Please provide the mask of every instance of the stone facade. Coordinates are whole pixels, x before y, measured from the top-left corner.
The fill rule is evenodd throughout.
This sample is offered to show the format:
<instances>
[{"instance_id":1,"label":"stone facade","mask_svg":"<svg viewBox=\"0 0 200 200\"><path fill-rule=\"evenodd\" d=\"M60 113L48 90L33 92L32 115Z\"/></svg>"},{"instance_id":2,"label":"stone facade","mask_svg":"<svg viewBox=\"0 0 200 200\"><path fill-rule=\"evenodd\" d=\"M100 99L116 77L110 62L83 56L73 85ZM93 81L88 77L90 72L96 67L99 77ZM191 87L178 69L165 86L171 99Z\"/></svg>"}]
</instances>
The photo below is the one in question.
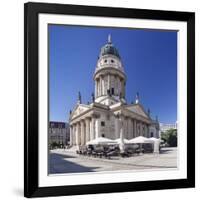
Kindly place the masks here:
<instances>
[{"instance_id":1,"label":"stone facade","mask_svg":"<svg viewBox=\"0 0 200 200\"><path fill-rule=\"evenodd\" d=\"M92 102L86 105L82 103L80 93L77 104L70 114L69 122L70 126L70 145L85 145L89 141L98 137L104 137L112 139L116 139L120 137L120 134L123 134L124 138L129 139L140 136L150 137L150 129L155 137L158 137L159 127L158 121L153 121L148 113L139 102L139 94L136 95L136 100L134 104L127 104L125 97L126 75L118 51L111 42L111 38L109 37L108 43L102 47L94 74L95 91Z\"/></svg>"},{"instance_id":2,"label":"stone facade","mask_svg":"<svg viewBox=\"0 0 200 200\"><path fill-rule=\"evenodd\" d=\"M66 146L70 140L69 127L68 123L54 121L50 121L49 124L49 144L51 144L55 142L55 143L60 144L65 144Z\"/></svg>"}]
</instances>

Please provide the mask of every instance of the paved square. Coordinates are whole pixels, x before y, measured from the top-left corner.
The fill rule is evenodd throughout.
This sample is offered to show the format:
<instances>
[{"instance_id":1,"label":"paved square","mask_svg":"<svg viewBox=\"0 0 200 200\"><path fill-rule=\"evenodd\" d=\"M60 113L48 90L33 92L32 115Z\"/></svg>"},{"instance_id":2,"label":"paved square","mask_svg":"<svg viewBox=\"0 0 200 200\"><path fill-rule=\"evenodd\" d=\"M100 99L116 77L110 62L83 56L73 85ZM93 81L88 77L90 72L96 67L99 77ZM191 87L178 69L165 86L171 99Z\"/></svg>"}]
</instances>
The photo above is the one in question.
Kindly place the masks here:
<instances>
[{"instance_id":1,"label":"paved square","mask_svg":"<svg viewBox=\"0 0 200 200\"><path fill-rule=\"evenodd\" d=\"M49 157L49 174L64 173L71 173L94 172L106 171L129 170L137 170L154 169L177 168L177 148L162 148L161 153L159 154L150 154L136 155L129 157L125 158L119 157L111 157L111 159L101 158L90 157L76 154L75 151L65 150L61 149L51 150Z\"/></svg>"}]
</instances>

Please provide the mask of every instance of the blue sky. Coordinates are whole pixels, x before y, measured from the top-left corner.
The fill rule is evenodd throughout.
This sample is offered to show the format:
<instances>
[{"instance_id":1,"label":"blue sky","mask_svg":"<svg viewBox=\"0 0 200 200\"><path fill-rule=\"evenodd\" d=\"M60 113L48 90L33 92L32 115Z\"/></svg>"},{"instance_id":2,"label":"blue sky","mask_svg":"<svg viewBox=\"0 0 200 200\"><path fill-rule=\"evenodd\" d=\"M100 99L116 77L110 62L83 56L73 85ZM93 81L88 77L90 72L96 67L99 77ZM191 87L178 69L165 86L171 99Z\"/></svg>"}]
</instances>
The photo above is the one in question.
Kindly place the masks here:
<instances>
[{"instance_id":1,"label":"blue sky","mask_svg":"<svg viewBox=\"0 0 200 200\"><path fill-rule=\"evenodd\" d=\"M121 56L125 71L127 75L126 94L126 98L128 103L135 100L136 91L140 96L140 101L146 109L150 108L153 119L157 115L160 122L169 123L174 123L177 119L177 33L168 31L147 30L116 28L91 27L75 26L53 25L49 25L49 112L51 121L68 121L69 111L73 109L77 101L78 91L81 92L83 104L91 100L91 94L94 90L94 86L93 75L100 49L107 41L108 34L112 34L112 42L117 48Z\"/></svg>"}]
</instances>

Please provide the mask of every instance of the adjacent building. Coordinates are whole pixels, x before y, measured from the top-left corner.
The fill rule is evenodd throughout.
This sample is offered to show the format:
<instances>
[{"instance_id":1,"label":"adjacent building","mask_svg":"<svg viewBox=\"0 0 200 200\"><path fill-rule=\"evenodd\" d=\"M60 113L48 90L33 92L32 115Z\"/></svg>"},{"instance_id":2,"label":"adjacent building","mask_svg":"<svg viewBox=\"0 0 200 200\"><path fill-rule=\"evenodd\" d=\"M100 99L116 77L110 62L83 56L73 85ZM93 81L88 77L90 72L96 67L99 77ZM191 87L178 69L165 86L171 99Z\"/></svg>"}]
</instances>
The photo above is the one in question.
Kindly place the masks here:
<instances>
[{"instance_id":1,"label":"adjacent building","mask_svg":"<svg viewBox=\"0 0 200 200\"><path fill-rule=\"evenodd\" d=\"M171 129L177 129L178 123L177 122L175 123L168 124L170 123L166 124L168 123L160 123L160 131L163 132L164 132Z\"/></svg>"},{"instance_id":2,"label":"adjacent building","mask_svg":"<svg viewBox=\"0 0 200 200\"><path fill-rule=\"evenodd\" d=\"M122 136L127 139L130 139L138 136L153 137L159 137L159 124L158 120L152 120L150 116L150 110L146 111L140 101L138 92L134 103L128 104L126 98L125 87L126 89L127 76L124 69L120 55L117 49L113 44L111 40L111 36L109 36L108 41L101 49L97 62L93 78L95 86L95 92L91 95L92 102L88 104L82 103L81 93L79 92L77 104L71 113L69 118L70 130L70 145L85 145L87 141L89 141L98 137L104 137L112 139L116 139Z\"/></svg>"},{"instance_id":3,"label":"adjacent building","mask_svg":"<svg viewBox=\"0 0 200 200\"><path fill-rule=\"evenodd\" d=\"M54 121L50 121L49 124L49 144L50 144L54 143L67 145L68 144L70 140L69 127L68 123Z\"/></svg>"}]
</instances>

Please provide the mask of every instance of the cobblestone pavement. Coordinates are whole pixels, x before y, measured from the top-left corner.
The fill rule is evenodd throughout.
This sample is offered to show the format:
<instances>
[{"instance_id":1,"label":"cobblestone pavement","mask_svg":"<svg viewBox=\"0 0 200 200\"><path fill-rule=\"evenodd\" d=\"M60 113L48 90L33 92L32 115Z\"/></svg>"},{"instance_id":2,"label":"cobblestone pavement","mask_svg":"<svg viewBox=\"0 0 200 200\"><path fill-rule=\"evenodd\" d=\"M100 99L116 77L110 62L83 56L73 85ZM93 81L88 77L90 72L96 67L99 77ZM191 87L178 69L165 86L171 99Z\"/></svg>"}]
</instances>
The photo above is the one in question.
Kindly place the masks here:
<instances>
[{"instance_id":1,"label":"cobblestone pavement","mask_svg":"<svg viewBox=\"0 0 200 200\"><path fill-rule=\"evenodd\" d=\"M177 168L177 148L163 148L160 154L149 154L137 155L130 157L126 158L118 157L111 157L111 159L90 157L81 155L77 155L74 151L59 149L50 151L49 160L49 174L62 173L71 173L94 172L105 171L128 170L137 170L154 169Z\"/></svg>"}]
</instances>

